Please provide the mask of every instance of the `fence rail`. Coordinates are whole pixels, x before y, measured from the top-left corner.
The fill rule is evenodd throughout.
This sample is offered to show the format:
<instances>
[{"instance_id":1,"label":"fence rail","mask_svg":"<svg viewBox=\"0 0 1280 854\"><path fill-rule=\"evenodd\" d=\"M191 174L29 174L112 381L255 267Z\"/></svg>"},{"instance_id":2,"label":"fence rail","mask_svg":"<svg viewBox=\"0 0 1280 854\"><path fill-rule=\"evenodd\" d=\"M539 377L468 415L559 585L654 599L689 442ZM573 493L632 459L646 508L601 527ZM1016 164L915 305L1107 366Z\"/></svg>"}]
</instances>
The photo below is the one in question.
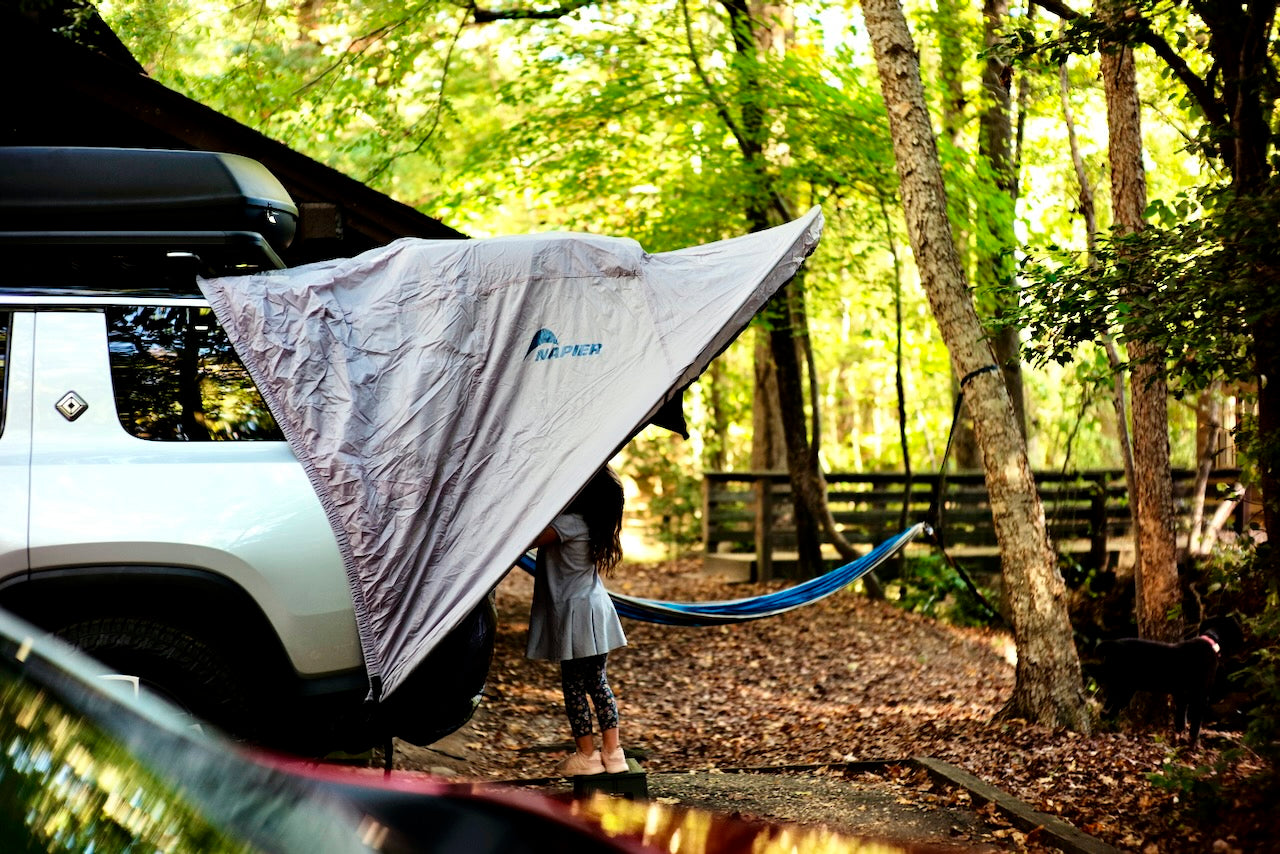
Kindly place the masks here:
<instances>
[{"instance_id":1,"label":"fence rail","mask_svg":"<svg viewBox=\"0 0 1280 854\"><path fill-rule=\"evenodd\" d=\"M771 562L774 553L795 549L789 479L785 472L705 472L704 477L703 536L706 554L753 554L763 563ZM1060 553L1073 554L1086 566L1101 567L1110 556L1131 548L1132 533L1127 490L1122 470L1100 470L1075 473L1039 472L1034 475L1044 506L1050 534ZM887 539L903 529L904 515L907 524L925 520L939 483L938 474L912 476L909 497L904 473L827 474L829 507L845 538L855 544L875 544ZM996 543L989 500L982 473L957 473L943 476L942 530L947 546L975 553L994 550ZM1210 518L1240 476L1236 468L1211 472L1204 507L1205 518ZM1175 469L1173 482L1177 510L1185 523L1189 519L1196 472ZM1237 506L1227 526L1242 532L1244 512Z\"/></svg>"}]
</instances>

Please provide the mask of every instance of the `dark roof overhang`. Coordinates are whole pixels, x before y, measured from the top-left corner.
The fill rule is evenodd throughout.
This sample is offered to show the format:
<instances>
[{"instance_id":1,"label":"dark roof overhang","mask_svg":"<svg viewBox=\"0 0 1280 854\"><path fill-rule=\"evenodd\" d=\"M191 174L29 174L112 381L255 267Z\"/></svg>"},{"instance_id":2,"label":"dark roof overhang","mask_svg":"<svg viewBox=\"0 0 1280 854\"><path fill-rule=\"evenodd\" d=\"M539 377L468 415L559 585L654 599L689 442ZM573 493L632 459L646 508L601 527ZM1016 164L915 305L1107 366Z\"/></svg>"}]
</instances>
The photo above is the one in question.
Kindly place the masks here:
<instances>
[{"instance_id":1,"label":"dark roof overhang","mask_svg":"<svg viewBox=\"0 0 1280 854\"><path fill-rule=\"evenodd\" d=\"M6 50L0 53L0 65L8 82L0 143L7 145L69 145L197 149L241 154L263 163L284 185L301 211L297 238L284 259L290 264L354 254L406 236L439 239L466 239L466 235L352 178L163 85L146 75L118 41L100 33L87 43L109 47L87 47L49 29L46 23L17 12L12 3L0 4L0 26L6 34Z\"/></svg>"}]
</instances>

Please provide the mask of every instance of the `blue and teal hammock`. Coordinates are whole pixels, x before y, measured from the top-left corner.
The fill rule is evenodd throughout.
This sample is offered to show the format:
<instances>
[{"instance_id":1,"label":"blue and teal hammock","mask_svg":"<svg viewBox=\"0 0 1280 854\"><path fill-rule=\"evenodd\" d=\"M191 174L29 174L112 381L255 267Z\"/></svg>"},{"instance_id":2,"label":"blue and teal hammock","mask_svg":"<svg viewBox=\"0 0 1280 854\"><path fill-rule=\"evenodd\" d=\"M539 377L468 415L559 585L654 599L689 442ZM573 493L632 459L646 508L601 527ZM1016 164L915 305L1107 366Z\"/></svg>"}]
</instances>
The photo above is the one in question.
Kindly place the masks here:
<instances>
[{"instance_id":1,"label":"blue and teal hammock","mask_svg":"<svg viewBox=\"0 0 1280 854\"><path fill-rule=\"evenodd\" d=\"M866 555L815 578L782 590L743 599L695 603L682 603L639 598L617 593L609 593L620 616L636 620L661 624L695 627L741 622L774 616L817 601L842 589L885 562L918 536L931 530L928 523L918 523L879 545ZM535 567L533 556L525 553L516 564L532 574Z\"/></svg>"}]
</instances>

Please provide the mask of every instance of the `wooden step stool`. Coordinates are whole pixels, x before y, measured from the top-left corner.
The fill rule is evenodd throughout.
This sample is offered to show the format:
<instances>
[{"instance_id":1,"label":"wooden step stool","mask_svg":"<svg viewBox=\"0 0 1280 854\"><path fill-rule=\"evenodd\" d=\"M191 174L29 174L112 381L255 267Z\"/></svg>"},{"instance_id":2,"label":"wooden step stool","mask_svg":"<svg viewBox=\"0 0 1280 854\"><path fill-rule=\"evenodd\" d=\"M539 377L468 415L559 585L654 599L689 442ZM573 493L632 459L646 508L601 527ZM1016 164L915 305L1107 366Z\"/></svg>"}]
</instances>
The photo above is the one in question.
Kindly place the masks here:
<instances>
[{"instance_id":1,"label":"wooden step stool","mask_svg":"<svg viewBox=\"0 0 1280 854\"><path fill-rule=\"evenodd\" d=\"M597 792L632 800L639 799L647 799L647 775L635 758L627 758L628 771L615 774L578 775L573 778L575 799L588 797Z\"/></svg>"}]
</instances>

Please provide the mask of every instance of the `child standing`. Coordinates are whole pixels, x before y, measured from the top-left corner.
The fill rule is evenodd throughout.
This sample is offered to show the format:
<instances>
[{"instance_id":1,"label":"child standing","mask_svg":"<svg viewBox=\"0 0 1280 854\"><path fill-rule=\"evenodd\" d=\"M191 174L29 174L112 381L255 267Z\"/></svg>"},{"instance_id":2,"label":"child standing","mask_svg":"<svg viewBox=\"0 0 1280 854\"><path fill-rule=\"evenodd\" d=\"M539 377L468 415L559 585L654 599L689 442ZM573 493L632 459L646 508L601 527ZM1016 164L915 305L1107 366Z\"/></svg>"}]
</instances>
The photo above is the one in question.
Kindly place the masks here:
<instances>
[{"instance_id":1,"label":"child standing","mask_svg":"<svg viewBox=\"0 0 1280 854\"><path fill-rule=\"evenodd\" d=\"M567 714L577 751L558 765L558 772L567 776L626 772L627 764L619 739L617 706L606 676L607 653L626 644L625 633L600 575L609 573L622 559L620 538L624 501L623 487L617 475L607 467L601 470L572 502L532 543L538 548L527 652L529 658L560 662L562 687ZM601 750L595 748L588 695L594 705L602 736Z\"/></svg>"}]
</instances>

